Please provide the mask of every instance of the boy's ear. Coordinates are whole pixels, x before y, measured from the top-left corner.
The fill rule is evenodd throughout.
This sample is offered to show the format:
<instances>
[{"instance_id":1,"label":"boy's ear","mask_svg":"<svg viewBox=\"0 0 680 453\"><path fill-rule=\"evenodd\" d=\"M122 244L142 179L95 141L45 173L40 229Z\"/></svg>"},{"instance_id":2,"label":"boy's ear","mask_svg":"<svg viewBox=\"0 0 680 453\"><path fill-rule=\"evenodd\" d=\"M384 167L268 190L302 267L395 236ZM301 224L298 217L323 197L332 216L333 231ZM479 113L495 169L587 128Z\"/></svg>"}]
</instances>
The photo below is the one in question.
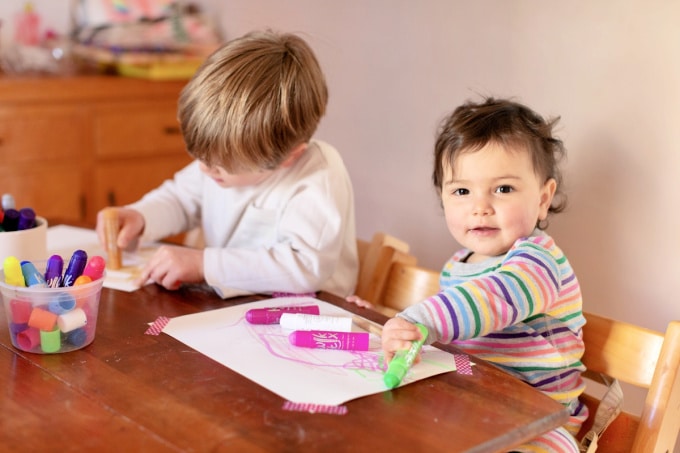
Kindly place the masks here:
<instances>
[{"instance_id":1,"label":"boy's ear","mask_svg":"<svg viewBox=\"0 0 680 453\"><path fill-rule=\"evenodd\" d=\"M301 143L292 149L289 154L286 158L279 166L285 168L292 165L307 149L308 143Z\"/></svg>"}]
</instances>

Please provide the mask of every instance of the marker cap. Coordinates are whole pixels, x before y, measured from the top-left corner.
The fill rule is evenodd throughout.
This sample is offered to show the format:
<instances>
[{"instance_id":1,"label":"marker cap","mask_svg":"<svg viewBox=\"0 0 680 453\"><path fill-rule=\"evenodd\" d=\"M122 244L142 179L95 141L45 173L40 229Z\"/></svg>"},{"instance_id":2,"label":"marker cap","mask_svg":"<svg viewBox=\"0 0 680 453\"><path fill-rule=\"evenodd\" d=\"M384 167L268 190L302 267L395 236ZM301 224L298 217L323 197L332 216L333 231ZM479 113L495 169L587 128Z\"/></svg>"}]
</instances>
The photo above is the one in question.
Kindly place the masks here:
<instances>
[{"instance_id":1,"label":"marker cap","mask_svg":"<svg viewBox=\"0 0 680 453\"><path fill-rule=\"evenodd\" d=\"M53 288L58 288L61 284L61 279L63 268L63 258L59 255L51 255L47 262L45 274L45 279L48 287Z\"/></svg>"},{"instance_id":2,"label":"marker cap","mask_svg":"<svg viewBox=\"0 0 680 453\"><path fill-rule=\"evenodd\" d=\"M33 263L29 261L22 261L21 264L22 274L23 274L26 286L31 287L47 287L45 279L41 273L37 269Z\"/></svg>"},{"instance_id":3,"label":"marker cap","mask_svg":"<svg viewBox=\"0 0 680 453\"><path fill-rule=\"evenodd\" d=\"M87 261L87 253L83 250L76 250L71 257L63 278L62 284L64 287L68 287L73 286L75 281L82 273L86 265Z\"/></svg>"},{"instance_id":4,"label":"marker cap","mask_svg":"<svg viewBox=\"0 0 680 453\"><path fill-rule=\"evenodd\" d=\"M313 330L324 331L351 332L352 328L352 317L330 316L324 316L295 313L282 313L280 321L281 328L292 330Z\"/></svg>"},{"instance_id":5,"label":"marker cap","mask_svg":"<svg viewBox=\"0 0 680 453\"><path fill-rule=\"evenodd\" d=\"M36 223L36 214L32 208L22 208L19 212L19 216L17 229L22 230L29 229L34 227Z\"/></svg>"},{"instance_id":6,"label":"marker cap","mask_svg":"<svg viewBox=\"0 0 680 453\"><path fill-rule=\"evenodd\" d=\"M82 274L91 278L91 282L100 278L101 278L103 274L106 267L106 262L102 256L96 255L91 257L88 261L86 266Z\"/></svg>"},{"instance_id":7,"label":"marker cap","mask_svg":"<svg viewBox=\"0 0 680 453\"><path fill-rule=\"evenodd\" d=\"M318 305L306 305L304 306L294 306L276 307L253 309L247 311L245 316L247 321L252 324L278 324L282 315L285 313L299 313L315 315L320 314Z\"/></svg>"}]
</instances>

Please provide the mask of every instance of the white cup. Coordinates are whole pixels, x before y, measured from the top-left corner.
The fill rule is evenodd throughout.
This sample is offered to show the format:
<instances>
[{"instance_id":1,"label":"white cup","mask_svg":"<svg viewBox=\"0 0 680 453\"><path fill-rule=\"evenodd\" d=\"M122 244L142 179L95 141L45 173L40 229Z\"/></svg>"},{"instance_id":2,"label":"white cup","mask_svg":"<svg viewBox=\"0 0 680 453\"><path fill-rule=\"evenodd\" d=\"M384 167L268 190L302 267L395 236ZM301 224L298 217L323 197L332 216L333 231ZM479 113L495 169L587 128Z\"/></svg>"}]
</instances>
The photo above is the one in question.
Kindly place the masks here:
<instances>
[{"instance_id":1,"label":"white cup","mask_svg":"<svg viewBox=\"0 0 680 453\"><path fill-rule=\"evenodd\" d=\"M7 256L14 256L20 261L28 260L30 261L47 259L47 231L48 223L46 219L42 217L36 216L36 226L30 229L7 232L5 231L0 232L0 267Z\"/></svg>"}]
</instances>

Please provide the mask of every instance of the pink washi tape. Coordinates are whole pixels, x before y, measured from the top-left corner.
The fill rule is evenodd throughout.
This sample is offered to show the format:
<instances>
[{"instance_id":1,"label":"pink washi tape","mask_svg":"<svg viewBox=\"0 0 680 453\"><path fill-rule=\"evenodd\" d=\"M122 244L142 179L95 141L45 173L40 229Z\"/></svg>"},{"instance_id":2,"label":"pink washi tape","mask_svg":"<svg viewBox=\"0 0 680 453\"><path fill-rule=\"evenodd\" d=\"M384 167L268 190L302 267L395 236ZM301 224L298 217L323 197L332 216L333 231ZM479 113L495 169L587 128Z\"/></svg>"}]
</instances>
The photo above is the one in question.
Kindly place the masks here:
<instances>
[{"instance_id":1,"label":"pink washi tape","mask_svg":"<svg viewBox=\"0 0 680 453\"><path fill-rule=\"evenodd\" d=\"M283 406L283 409L289 411L293 411L315 413L321 413L337 415L345 415L348 411L347 407L343 405L337 406L317 404L307 403L297 403L286 401Z\"/></svg>"},{"instance_id":2,"label":"pink washi tape","mask_svg":"<svg viewBox=\"0 0 680 453\"><path fill-rule=\"evenodd\" d=\"M171 319L167 317L161 316L155 320L145 332L145 334L150 335L158 336L162 332L163 328L167 325L170 320Z\"/></svg>"},{"instance_id":3,"label":"pink washi tape","mask_svg":"<svg viewBox=\"0 0 680 453\"><path fill-rule=\"evenodd\" d=\"M453 354L457 373L462 374L468 375L472 375L472 369L468 355L460 354Z\"/></svg>"}]
</instances>

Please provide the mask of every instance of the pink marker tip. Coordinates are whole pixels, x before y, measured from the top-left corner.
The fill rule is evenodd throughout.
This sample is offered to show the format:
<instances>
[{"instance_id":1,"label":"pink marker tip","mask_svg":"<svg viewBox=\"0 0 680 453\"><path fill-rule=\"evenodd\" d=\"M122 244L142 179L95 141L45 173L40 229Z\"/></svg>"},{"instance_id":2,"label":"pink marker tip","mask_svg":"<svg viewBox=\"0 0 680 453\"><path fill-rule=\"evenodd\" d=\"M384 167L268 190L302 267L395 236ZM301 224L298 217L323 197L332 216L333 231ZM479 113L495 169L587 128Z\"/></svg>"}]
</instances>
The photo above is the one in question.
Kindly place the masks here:
<instances>
[{"instance_id":1,"label":"pink marker tip","mask_svg":"<svg viewBox=\"0 0 680 453\"><path fill-rule=\"evenodd\" d=\"M86 266L82 274L90 277L94 281L102 277L106 266L106 262L103 257L96 255L91 257L88 261Z\"/></svg>"}]
</instances>

